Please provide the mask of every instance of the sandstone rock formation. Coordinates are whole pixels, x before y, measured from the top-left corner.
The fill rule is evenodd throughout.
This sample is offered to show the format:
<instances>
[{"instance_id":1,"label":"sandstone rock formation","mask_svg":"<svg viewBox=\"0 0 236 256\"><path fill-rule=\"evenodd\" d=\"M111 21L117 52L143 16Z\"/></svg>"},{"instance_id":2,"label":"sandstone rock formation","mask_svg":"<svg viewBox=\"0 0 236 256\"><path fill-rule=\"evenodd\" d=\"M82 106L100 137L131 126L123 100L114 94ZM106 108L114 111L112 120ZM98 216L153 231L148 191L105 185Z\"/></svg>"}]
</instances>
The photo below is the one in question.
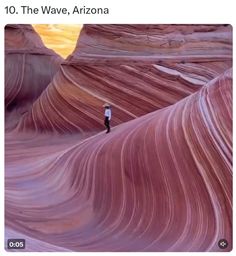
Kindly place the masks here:
<instances>
[{"instance_id":1,"label":"sandstone rock formation","mask_svg":"<svg viewBox=\"0 0 236 256\"><path fill-rule=\"evenodd\" d=\"M169 107L151 113L116 127L109 136L101 133L77 142L69 136L63 144L63 138L51 140L49 146L47 141L48 137L32 137L19 143L18 139L9 139L6 145L6 160L8 168L6 175L6 222L8 227L39 241L40 247L43 242L74 251L220 251L217 241L223 237L232 243L232 71L228 70L224 74L210 82L198 92ZM22 160L20 156L26 148L32 148ZM35 143L40 138L41 145ZM49 250L46 245L43 250Z\"/></svg>"},{"instance_id":2,"label":"sandstone rock formation","mask_svg":"<svg viewBox=\"0 0 236 256\"><path fill-rule=\"evenodd\" d=\"M38 97L51 81L53 77L58 70L60 65L63 60L60 56L53 51L45 47L40 37L34 30L31 25L6 25L5 30L5 104L7 116L6 116L9 120L16 119L21 114L27 111L31 105ZM11 112L19 112L18 115L8 115Z\"/></svg>"},{"instance_id":3,"label":"sandstone rock formation","mask_svg":"<svg viewBox=\"0 0 236 256\"><path fill-rule=\"evenodd\" d=\"M34 102L28 113L23 114L15 127L7 130L5 136L5 239L22 237L27 240L26 251L222 251L218 245L219 239L225 238L230 245L223 251L230 251L232 246L232 30L231 26L214 25L84 25L76 49L63 63L53 79ZM112 105L112 132L105 135L103 124L103 111L102 104L109 101Z\"/></svg>"},{"instance_id":4,"label":"sandstone rock formation","mask_svg":"<svg viewBox=\"0 0 236 256\"><path fill-rule=\"evenodd\" d=\"M61 133L70 132L85 132L103 129L103 117L102 104L107 101L112 104L113 117L112 122L113 126L170 105L198 90L206 83L232 66L232 32L230 26L213 26L147 25L126 26L122 25L84 25L77 46L73 54L66 59L57 75L35 104L31 112L22 119L18 127L19 131L35 130L39 132L54 131Z\"/></svg>"}]
</instances>

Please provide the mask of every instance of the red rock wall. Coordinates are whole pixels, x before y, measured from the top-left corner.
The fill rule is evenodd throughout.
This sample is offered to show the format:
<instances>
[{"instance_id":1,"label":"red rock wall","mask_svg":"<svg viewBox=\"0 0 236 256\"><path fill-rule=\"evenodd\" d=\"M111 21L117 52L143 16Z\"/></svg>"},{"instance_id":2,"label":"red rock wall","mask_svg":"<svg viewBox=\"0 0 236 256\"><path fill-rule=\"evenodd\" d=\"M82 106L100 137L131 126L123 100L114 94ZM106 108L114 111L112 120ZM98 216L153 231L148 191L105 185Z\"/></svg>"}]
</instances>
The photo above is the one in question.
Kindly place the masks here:
<instances>
[{"instance_id":1,"label":"red rock wall","mask_svg":"<svg viewBox=\"0 0 236 256\"><path fill-rule=\"evenodd\" d=\"M60 133L85 132L103 129L103 112L102 105L108 101L112 106L113 117L112 122L113 126L175 103L181 99L200 89L206 83L232 66L232 33L230 26L219 26L141 25L84 25L76 48L72 55L64 62L59 72L54 78L52 82L34 105L31 112L22 119L18 127L19 131L35 130L39 132L56 131Z\"/></svg>"},{"instance_id":2,"label":"red rock wall","mask_svg":"<svg viewBox=\"0 0 236 256\"><path fill-rule=\"evenodd\" d=\"M6 219L7 227L30 237L34 241L29 243L33 250L50 250L49 243L54 250L91 251L221 251L217 244L219 239L226 238L230 245L225 251L231 250L232 240L232 69L210 82L198 92L189 96L173 105L143 116L114 128L110 135L100 133L89 138L75 141L76 136L52 137L48 145L48 136L29 137L19 144L20 138L9 136L6 145L6 161L9 169L6 173ZM28 147L32 148L23 159L18 156ZM32 243L38 239L40 243Z\"/></svg>"},{"instance_id":3,"label":"red rock wall","mask_svg":"<svg viewBox=\"0 0 236 256\"><path fill-rule=\"evenodd\" d=\"M13 119L18 119L20 115L28 110L34 101L35 101L50 82L55 74L58 70L60 65L63 60L60 56L53 51L46 48L40 38L31 25L6 25L5 30L5 103L7 118L7 123L11 123ZM20 112L17 114L14 112Z\"/></svg>"},{"instance_id":4,"label":"red rock wall","mask_svg":"<svg viewBox=\"0 0 236 256\"><path fill-rule=\"evenodd\" d=\"M17 126L10 129L7 124L12 122L6 119L5 148L5 238L25 238L27 243L26 251L222 251L218 246L219 239L227 239L229 245L224 251L230 251L232 247L232 43L231 26L216 26L134 25L86 25L83 30L75 51L63 63L51 82L24 115L16 122ZM103 111L102 104L109 101L112 105L112 126L111 133L105 134L103 123ZM11 46L17 35L8 40ZM26 89L27 92L33 100L31 89ZM30 36L23 45L30 45ZM26 104L22 97L19 103ZM13 110L21 108L17 104Z\"/></svg>"}]
</instances>

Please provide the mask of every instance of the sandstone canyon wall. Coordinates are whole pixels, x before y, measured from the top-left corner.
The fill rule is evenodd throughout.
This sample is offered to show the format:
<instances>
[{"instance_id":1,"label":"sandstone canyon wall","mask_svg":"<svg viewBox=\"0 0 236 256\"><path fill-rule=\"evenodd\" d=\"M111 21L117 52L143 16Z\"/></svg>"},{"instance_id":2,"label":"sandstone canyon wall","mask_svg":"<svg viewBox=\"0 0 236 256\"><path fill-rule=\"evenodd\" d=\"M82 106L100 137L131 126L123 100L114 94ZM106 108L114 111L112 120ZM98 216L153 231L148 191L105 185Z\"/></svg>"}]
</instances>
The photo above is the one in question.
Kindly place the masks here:
<instances>
[{"instance_id":1,"label":"sandstone canyon wall","mask_svg":"<svg viewBox=\"0 0 236 256\"><path fill-rule=\"evenodd\" d=\"M230 251L232 247L232 34L231 26L207 25L84 25L76 49L63 63L53 79L34 102L29 111L22 116L16 126L6 131L5 138L5 232L6 238L25 238L27 242L26 251L222 251L218 246L218 241L223 238L230 244L224 251ZM106 135L103 130L103 111L102 106L105 101L112 104L112 132Z\"/></svg>"},{"instance_id":2,"label":"sandstone canyon wall","mask_svg":"<svg viewBox=\"0 0 236 256\"><path fill-rule=\"evenodd\" d=\"M5 96L6 118L17 120L20 115L28 110L32 104L39 96L48 85L59 68L63 60L60 56L53 51L45 47L39 35L36 33L31 25L6 25L5 28Z\"/></svg>"},{"instance_id":3,"label":"sandstone canyon wall","mask_svg":"<svg viewBox=\"0 0 236 256\"><path fill-rule=\"evenodd\" d=\"M165 26L147 25L126 26L122 25L85 25L82 30L75 50L62 65L60 71L54 78L52 82L35 103L32 111L23 118L17 129L21 131L35 130L39 132L54 131L61 133L86 132L103 129L103 115L102 106L104 102L109 102L112 106L113 116L111 125L116 125L172 104L198 90L206 83L232 66L232 42L231 27L227 26L187 26L169 25Z\"/></svg>"},{"instance_id":4,"label":"sandstone canyon wall","mask_svg":"<svg viewBox=\"0 0 236 256\"><path fill-rule=\"evenodd\" d=\"M11 171L6 177L6 186L9 191L6 195L6 222L8 227L32 238L74 251L215 251L219 250L217 243L223 236L231 245L232 205L232 143L231 139L232 129L232 72L228 71L204 87L198 92L171 106L117 126L108 137L102 133L83 140L65 145L50 146L44 145L27 153L27 161L17 156L27 145L36 146L36 138L27 141L18 146L18 141L9 141L6 145L6 160ZM18 148L13 154L12 148ZM41 248L36 245L35 250Z\"/></svg>"}]
</instances>

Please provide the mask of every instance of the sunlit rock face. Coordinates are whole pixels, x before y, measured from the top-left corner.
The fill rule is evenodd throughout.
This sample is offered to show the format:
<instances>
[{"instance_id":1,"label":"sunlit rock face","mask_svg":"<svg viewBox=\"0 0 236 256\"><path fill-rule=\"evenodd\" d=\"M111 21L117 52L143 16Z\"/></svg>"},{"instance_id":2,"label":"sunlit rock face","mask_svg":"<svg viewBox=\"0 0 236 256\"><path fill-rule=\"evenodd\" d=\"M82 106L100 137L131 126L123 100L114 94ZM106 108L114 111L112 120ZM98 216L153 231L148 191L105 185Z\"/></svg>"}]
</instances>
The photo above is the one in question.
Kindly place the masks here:
<instances>
[{"instance_id":1,"label":"sunlit rock face","mask_svg":"<svg viewBox=\"0 0 236 256\"><path fill-rule=\"evenodd\" d=\"M115 127L108 136L102 132L82 140L78 135L56 136L47 135L29 136L18 134L7 134L6 151L6 226L7 224L6 237L27 237L28 251L62 251L66 250L77 251L221 251L217 244L222 237L229 241L229 246L225 251L231 250L232 242L232 69L209 82L197 92L170 106L153 112ZM21 157L22 151L26 153L24 159Z\"/></svg>"},{"instance_id":2,"label":"sunlit rock face","mask_svg":"<svg viewBox=\"0 0 236 256\"><path fill-rule=\"evenodd\" d=\"M11 115L10 119L16 121L21 114L28 110L31 105L38 97L51 81L53 77L58 70L60 65L63 60L60 56L53 51L45 47L37 33L34 30L31 25L6 25L5 28L5 103L7 118Z\"/></svg>"},{"instance_id":3,"label":"sunlit rock face","mask_svg":"<svg viewBox=\"0 0 236 256\"><path fill-rule=\"evenodd\" d=\"M167 25L84 25L75 50L65 61L60 70L48 87L43 93L32 109L21 121L18 127L20 131L34 130L39 131L56 131L60 133L86 132L103 129L103 111L102 106L104 102L109 102L112 106L112 126L116 125L173 104L198 90L209 81L217 76L232 66L232 30L231 26Z\"/></svg>"}]
</instances>

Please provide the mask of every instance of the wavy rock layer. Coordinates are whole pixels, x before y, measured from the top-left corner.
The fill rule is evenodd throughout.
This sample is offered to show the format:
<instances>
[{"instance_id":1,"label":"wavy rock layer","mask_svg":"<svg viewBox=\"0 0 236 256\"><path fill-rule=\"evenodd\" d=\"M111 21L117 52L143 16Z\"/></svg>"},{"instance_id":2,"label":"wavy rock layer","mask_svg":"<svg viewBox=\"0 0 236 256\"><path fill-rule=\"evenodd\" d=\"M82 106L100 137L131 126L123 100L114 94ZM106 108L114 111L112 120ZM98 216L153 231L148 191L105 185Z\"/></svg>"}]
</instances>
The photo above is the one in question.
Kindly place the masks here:
<instances>
[{"instance_id":1,"label":"wavy rock layer","mask_svg":"<svg viewBox=\"0 0 236 256\"><path fill-rule=\"evenodd\" d=\"M48 243L54 248L77 251L219 251L218 240L224 238L230 242L226 251L231 250L232 238L232 70L228 71L210 82L199 91L173 105L138 118L115 127L109 135L101 133L76 141L76 135L65 137L52 137L48 146L48 135L26 135L8 134L6 139L6 227L6 237L13 236L11 230L32 238L26 250L48 250ZM61 73L54 79L60 83ZM38 246L31 245L35 240L39 240Z\"/></svg>"},{"instance_id":2,"label":"wavy rock layer","mask_svg":"<svg viewBox=\"0 0 236 256\"><path fill-rule=\"evenodd\" d=\"M63 60L59 55L45 47L41 39L31 25L7 25L5 28L5 102L7 123L12 122L11 120L15 119L30 108L32 104L38 97L51 81L56 72L58 71L59 67ZM17 116L16 113L10 115L11 111L15 112L19 112Z\"/></svg>"},{"instance_id":3,"label":"wavy rock layer","mask_svg":"<svg viewBox=\"0 0 236 256\"><path fill-rule=\"evenodd\" d=\"M57 75L35 103L31 111L22 118L17 128L18 132L32 130L40 132L50 131L59 133L88 132L103 129L103 111L102 106L105 101L111 103L113 112L112 125L114 126L119 124L173 104L198 90L205 84L232 66L232 30L230 26L211 25L205 26L159 25L84 25L77 46L72 55L67 58Z\"/></svg>"}]
</instances>

